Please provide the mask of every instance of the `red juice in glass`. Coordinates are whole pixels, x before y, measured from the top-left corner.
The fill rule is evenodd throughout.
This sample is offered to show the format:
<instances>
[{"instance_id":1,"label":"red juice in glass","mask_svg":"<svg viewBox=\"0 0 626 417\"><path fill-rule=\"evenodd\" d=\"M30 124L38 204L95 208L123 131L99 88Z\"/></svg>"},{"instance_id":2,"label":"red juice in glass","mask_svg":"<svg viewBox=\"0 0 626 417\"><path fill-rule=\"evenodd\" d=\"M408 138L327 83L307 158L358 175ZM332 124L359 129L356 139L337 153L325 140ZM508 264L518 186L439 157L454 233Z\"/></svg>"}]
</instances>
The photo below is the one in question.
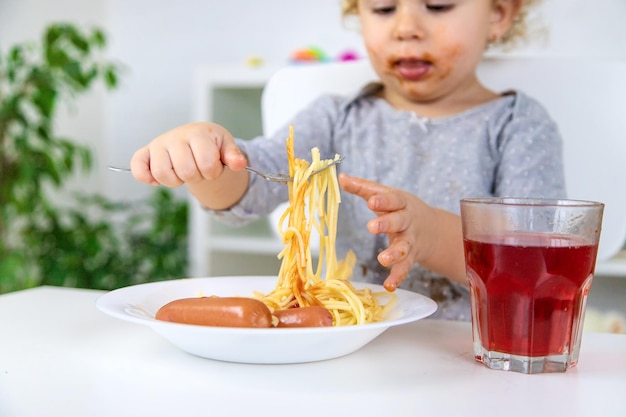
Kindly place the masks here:
<instances>
[{"instance_id":1,"label":"red juice in glass","mask_svg":"<svg viewBox=\"0 0 626 417\"><path fill-rule=\"evenodd\" d=\"M586 299L592 279L596 260L597 244L590 244L581 237L551 234L513 233L497 236L476 236L472 239L464 239L466 262L474 310L473 325L483 352L496 352L500 354L528 357L547 357L565 355L573 358L568 365L573 366L577 360L577 348L584 314Z\"/></svg>"},{"instance_id":2,"label":"red juice in glass","mask_svg":"<svg viewBox=\"0 0 626 417\"><path fill-rule=\"evenodd\" d=\"M467 276L470 290L474 352L475 358L489 368L525 373L564 372L578 362L587 296L592 282L600 236L604 204L598 202L560 199L499 197L461 199L461 216Z\"/></svg>"}]
</instances>

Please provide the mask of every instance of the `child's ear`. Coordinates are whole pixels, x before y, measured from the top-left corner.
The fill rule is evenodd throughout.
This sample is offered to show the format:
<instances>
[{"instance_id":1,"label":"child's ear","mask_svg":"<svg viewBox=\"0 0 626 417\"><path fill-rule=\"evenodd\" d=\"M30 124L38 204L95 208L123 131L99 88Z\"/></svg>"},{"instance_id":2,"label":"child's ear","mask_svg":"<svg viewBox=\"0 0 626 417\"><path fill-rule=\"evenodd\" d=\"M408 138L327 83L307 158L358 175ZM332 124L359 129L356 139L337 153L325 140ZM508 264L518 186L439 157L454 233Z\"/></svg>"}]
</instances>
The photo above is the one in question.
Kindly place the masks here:
<instances>
[{"instance_id":1,"label":"child's ear","mask_svg":"<svg viewBox=\"0 0 626 417\"><path fill-rule=\"evenodd\" d=\"M523 4L523 0L494 0L492 7L492 16L490 22L491 25L489 41L494 42L500 38L509 30L519 13Z\"/></svg>"}]
</instances>

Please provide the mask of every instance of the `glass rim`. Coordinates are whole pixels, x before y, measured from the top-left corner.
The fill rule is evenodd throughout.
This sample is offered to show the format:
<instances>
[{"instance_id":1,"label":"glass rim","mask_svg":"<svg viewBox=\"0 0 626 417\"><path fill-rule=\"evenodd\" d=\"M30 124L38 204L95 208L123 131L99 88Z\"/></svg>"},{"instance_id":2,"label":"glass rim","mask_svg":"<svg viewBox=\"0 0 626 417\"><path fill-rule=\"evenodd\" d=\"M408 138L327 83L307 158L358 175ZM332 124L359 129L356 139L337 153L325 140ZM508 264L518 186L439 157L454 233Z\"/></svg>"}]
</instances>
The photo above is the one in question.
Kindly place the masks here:
<instances>
[{"instance_id":1,"label":"glass rim","mask_svg":"<svg viewBox=\"0 0 626 417\"><path fill-rule=\"evenodd\" d=\"M604 207L604 203L590 200L584 200L563 198L561 199L556 198L528 197L478 197L474 198L463 198L460 200L461 204L484 204L498 206L526 206L549 207L555 206L568 207Z\"/></svg>"}]
</instances>

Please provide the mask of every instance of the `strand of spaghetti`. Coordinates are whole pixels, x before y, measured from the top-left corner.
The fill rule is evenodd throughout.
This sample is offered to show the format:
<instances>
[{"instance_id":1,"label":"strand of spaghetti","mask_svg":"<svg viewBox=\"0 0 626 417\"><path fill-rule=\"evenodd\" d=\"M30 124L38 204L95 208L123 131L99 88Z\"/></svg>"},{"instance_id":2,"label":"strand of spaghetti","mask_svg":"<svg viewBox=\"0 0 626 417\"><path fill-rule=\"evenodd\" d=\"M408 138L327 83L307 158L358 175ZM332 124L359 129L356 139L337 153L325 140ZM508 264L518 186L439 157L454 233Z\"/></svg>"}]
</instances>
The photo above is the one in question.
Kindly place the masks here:
<instances>
[{"instance_id":1,"label":"strand of spaghetti","mask_svg":"<svg viewBox=\"0 0 626 417\"><path fill-rule=\"evenodd\" d=\"M289 220L287 229L292 231L292 235L287 234L285 229L282 233L282 239L288 250L286 251L287 257L282 258L287 261L284 264L285 268L281 268L281 273L278 275L281 280L281 286L289 286L289 281L291 276L302 276L301 266L306 264L306 254L304 251L307 245L304 243L309 241L308 235L303 237L299 230L298 224L301 224L303 216L299 213L301 206L292 204L289 208ZM300 198L301 192L296 192L290 191L291 199L296 200ZM298 181L297 169L295 170L290 169L294 176L294 182ZM297 161L293 161L293 165L297 167L299 165Z\"/></svg>"},{"instance_id":2,"label":"strand of spaghetti","mask_svg":"<svg viewBox=\"0 0 626 417\"><path fill-rule=\"evenodd\" d=\"M323 200L324 190L325 192L323 180L327 177L324 173L313 176L311 190L309 197L309 218L312 222L312 229L315 228L320 236L319 255L318 262L314 273L312 273L316 281L320 281L325 261L325 255L328 245L327 246L326 232L327 228L326 223L326 216L324 210L321 210L319 202Z\"/></svg>"},{"instance_id":3,"label":"strand of spaghetti","mask_svg":"<svg viewBox=\"0 0 626 417\"><path fill-rule=\"evenodd\" d=\"M352 292L348 287L343 284L343 281L339 280L328 280L326 283L326 288L333 289L349 303L358 324L365 324L365 314L362 302L357 295Z\"/></svg>"},{"instance_id":4,"label":"strand of spaghetti","mask_svg":"<svg viewBox=\"0 0 626 417\"><path fill-rule=\"evenodd\" d=\"M296 252L298 256L295 257L295 263L299 270L302 267L301 262L297 262L297 261L305 258L304 251L304 238L300 230L293 226L289 226L286 230L285 235L293 242L297 242L291 245L292 252Z\"/></svg>"},{"instance_id":5,"label":"strand of spaghetti","mask_svg":"<svg viewBox=\"0 0 626 417\"><path fill-rule=\"evenodd\" d=\"M319 214L319 230L320 236L324 236L323 245L324 261L326 265L326 276L330 276L333 272L335 260L330 256L332 253L330 250L332 245L330 244L328 239L329 225L333 223L329 219L323 198L317 198L316 205L311 204L311 208L317 210ZM334 203L333 200L333 196L327 194L329 171L324 171L324 175L318 177L318 186L317 190L320 196L326 195L326 201L330 204ZM321 274L323 269L323 265L318 265L318 271L321 280Z\"/></svg>"},{"instance_id":6,"label":"strand of spaghetti","mask_svg":"<svg viewBox=\"0 0 626 417\"><path fill-rule=\"evenodd\" d=\"M329 244L327 250L327 257L330 264L328 277L333 278L344 278L337 276L339 269L337 262L337 258L336 249L334 243L336 240L336 227L328 228L328 238L329 242L333 242L333 244ZM333 187L327 190L329 197L329 201L326 208L328 222L336 225L338 216L338 211L337 211L340 201L338 189L339 188ZM331 167L328 175L332 175L336 182L336 174L335 167ZM333 204L329 204L332 199Z\"/></svg>"},{"instance_id":7,"label":"strand of spaghetti","mask_svg":"<svg viewBox=\"0 0 626 417\"><path fill-rule=\"evenodd\" d=\"M353 291L341 291L341 294L355 294L361 302L363 306L363 311L364 317L358 320L360 323L376 321L382 318L386 312L393 304L394 298L391 296L389 302L383 307L376 301L376 297L381 297L387 295L387 293L372 293L368 288L363 290ZM328 308L337 309L346 309L345 302L331 298L337 296L334 294L330 294L326 295L321 293L316 296L321 299L326 296L330 297L330 300L323 300L323 304ZM341 283L347 287L351 287L347 280Z\"/></svg>"},{"instance_id":8,"label":"strand of spaghetti","mask_svg":"<svg viewBox=\"0 0 626 417\"><path fill-rule=\"evenodd\" d=\"M321 289L321 291L316 291L315 294L316 298L321 301L322 305L329 309L337 310L345 312L345 316L354 318L354 321L358 323L364 323L365 314L364 313L364 309L360 308L361 302L357 296L345 290L345 288L333 288L329 285Z\"/></svg>"},{"instance_id":9,"label":"strand of spaghetti","mask_svg":"<svg viewBox=\"0 0 626 417\"><path fill-rule=\"evenodd\" d=\"M359 324L359 319L355 315L349 303L321 303L325 308L332 312L335 317L335 325L340 326L352 324Z\"/></svg>"},{"instance_id":10,"label":"strand of spaghetti","mask_svg":"<svg viewBox=\"0 0 626 417\"><path fill-rule=\"evenodd\" d=\"M298 175L294 175L293 183L293 187L296 190L293 197L294 200L300 204L292 204L293 208L289 220L289 226L295 228L302 229L303 235L307 238L306 241L307 245L302 245L303 249L308 248L309 236L306 228L306 217L304 211L304 202L308 186L307 178L298 178ZM305 226L304 231L301 226ZM297 174L298 170L295 171Z\"/></svg>"}]
</instances>

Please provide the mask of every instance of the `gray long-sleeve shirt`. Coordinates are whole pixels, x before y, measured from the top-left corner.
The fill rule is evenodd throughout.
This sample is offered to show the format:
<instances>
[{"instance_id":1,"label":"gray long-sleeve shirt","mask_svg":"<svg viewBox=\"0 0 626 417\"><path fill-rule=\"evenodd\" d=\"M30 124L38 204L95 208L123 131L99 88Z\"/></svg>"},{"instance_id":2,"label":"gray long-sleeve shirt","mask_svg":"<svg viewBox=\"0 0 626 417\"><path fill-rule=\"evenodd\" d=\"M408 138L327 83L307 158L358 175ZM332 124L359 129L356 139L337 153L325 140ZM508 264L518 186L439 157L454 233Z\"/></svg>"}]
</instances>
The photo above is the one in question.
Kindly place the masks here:
<instances>
[{"instance_id":1,"label":"gray long-sleeve shirt","mask_svg":"<svg viewBox=\"0 0 626 417\"><path fill-rule=\"evenodd\" d=\"M466 197L499 196L565 198L561 138L556 125L538 102L520 92L508 93L495 100L452 116L429 119L410 112L397 110L375 95L382 87L378 84L370 84L353 97L322 96L288 123L294 126L296 156L310 161L312 147L320 148L322 158L332 158L337 153L346 157L337 170L411 192L431 205L459 214L460 210L459 199ZM366 228L367 222L375 216L362 199L343 192L338 224L337 251L342 258L349 249L355 252L359 266L354 270L353 280L382 284L388 273L376 260L376 255L389 244L385 236L373 236ZM439 308L433 317L466 320L470 318L468 289L416 265L400 287L422 293L438 302ZM252 176L249 190L237 205L228 210L214 213L226 223L239 224L269 214L278 204L288 200L287 187ZM250 165L268 172L285 172L287 165L285 146L289 125L285 125L271 138L260 137L250 141L238 140L239 144L247 155Z\"/></svg>"}]
</instances>

